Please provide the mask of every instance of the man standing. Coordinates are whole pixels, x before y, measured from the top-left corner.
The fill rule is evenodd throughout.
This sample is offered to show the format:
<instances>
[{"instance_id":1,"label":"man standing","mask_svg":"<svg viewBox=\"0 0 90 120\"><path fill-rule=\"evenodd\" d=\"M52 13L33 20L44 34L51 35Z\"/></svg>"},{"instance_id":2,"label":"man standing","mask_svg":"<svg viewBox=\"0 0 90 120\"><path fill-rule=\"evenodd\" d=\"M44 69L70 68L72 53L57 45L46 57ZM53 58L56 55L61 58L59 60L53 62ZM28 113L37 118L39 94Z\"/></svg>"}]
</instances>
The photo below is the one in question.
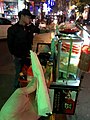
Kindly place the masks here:
<instances>
[{"instance_id":1,"label":"man standing","mask_svg":"<svg viewBox=\"0 0 90 120\"><path fill-rule=\"evenodd\" d=\"M28 9L24 9L18 13L19 21L15 24L10 27L7 32L7 41L9 50L12 55L14 55L15 59L14 60L16 72L15 79L14 87L15 89L19 87L19 83L18 80L19 74L21 70L21 69L25 63L27 59L28 55L29 57L29 52L32 48L33 40L33 33L38 33L40 32L39 28L38 28L34 25L32 23L32 19L35 19L35 16L31 14L29 10Z\"/></svg>"}]
</instances>

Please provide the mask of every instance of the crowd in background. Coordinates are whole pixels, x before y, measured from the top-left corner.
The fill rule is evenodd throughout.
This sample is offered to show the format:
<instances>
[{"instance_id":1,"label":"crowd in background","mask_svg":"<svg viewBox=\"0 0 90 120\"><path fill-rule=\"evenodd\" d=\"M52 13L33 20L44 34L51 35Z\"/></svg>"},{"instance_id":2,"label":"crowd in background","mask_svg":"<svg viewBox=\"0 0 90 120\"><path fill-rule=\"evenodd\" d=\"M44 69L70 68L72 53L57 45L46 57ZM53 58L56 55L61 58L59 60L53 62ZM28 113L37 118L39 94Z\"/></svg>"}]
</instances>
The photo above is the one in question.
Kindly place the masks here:
<instances>
[{"instance_id":1,"label":"crowd in background","mask_svg":"<svg viewBox=\"0 0 90 120\"><path fill-rule=\"evenodd\" d=\"M36 21L35 19L37 25L42 24L44 25L41 25L45 27L44 23L45 24L48 25L52 25L54 23L60 24L64 22L68 21L72 22L70 21L74 21L78 22L78 23L83 25L86 24L90 25L90 6L88 5L87 4L84 8L83 12L81 12L83 13L79 12L79 9L78 11L76 6L72 9L68 11L64 12L61 11L60 14L56 15L58 14L50 14L45 16L43 20L44 21L39 21L41 20L37 17L36 16Z\"/></svg>"}]
</instances>

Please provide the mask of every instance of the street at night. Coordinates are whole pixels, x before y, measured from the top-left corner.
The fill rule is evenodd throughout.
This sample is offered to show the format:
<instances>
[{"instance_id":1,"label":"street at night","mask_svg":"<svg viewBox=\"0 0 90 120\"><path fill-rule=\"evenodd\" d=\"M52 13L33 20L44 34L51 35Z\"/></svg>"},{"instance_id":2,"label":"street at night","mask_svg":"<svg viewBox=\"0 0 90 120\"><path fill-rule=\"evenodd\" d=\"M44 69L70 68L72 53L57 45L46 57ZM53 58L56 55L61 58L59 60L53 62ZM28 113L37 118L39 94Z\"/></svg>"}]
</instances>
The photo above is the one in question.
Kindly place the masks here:
<instances>
[{"instance_id":1,"label":"street at night","mask_svg":"<svg viewBox=\"0 0 90 120\"><path fill-rule=\"evenodd\" d=\"M5 40L0 40L0 109L3 106L6 101L10 96L13 92L13 83L15 72L13 61L13 58L9 52L7 45L7 41ZM90 84L89 86L90 82L90 73L86 73L85 72L84 77L82 80L80 88L77 102L76 107L75 114L73 115L67 115L67 120L90 120ZM44 38L43 36L43 40L45 40ZM41 42L43 42L42 40ZM45 36L46 38L46 35Z\"/></svg>"}]
</instances>

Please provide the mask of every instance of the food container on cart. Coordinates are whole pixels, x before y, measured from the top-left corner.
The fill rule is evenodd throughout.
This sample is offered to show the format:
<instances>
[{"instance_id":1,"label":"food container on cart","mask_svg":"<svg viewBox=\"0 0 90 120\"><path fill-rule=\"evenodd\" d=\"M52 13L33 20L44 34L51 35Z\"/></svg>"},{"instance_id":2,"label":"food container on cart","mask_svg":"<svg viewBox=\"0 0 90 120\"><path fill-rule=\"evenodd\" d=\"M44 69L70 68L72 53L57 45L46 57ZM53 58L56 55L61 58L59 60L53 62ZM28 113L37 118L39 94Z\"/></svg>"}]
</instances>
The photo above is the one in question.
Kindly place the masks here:
<instances>
[{"instance_id":1,"label":"food container on cart","mask_svg":"<svg viewBox=\"0 0 90 120\"><path fill-rule=\"evenodd\" d=\"M57 51L58 49L57 55L57 59L56 74L57 78L56 76L56 81L61 82L65 81L67 82L71 82L75 80L76 80L78 72L78 65L81 52L81 47L83 42L77 35L73 34L69 34L65 35L66 34L61 34L61 35L58 41L58 45L57 48L58 46Z\"/></svg>"}]
</instances>

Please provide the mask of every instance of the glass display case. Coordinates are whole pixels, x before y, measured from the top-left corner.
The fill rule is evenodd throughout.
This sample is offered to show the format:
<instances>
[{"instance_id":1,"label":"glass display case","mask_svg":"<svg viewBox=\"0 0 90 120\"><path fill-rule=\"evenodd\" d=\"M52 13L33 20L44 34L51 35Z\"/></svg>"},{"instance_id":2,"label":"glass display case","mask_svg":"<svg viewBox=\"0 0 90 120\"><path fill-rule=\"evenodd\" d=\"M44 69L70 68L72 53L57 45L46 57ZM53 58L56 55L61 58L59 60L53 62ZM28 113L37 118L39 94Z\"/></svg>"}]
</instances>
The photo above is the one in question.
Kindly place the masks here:
<instances>
[{"instance_id":1,"label":"glass display case","mask_svg":"<svg viewBox=\"0 0 90 120\"><path fill-rule=\"evenodd\" d=\"M83 43L83 40L76 34L69 34L59 33L61 34L57 35L58 37L56 41L55 47L56 47L55 55L53 61L54 61L53 68L54 72L52 73L54 74L53 76L55 81L52 82L50 86L50 94L51 102L53 110L53 113L62 114L74 114L77 100L80 84L80 79L78 75L79 74L78 65L80 59L81 47Z\"/></svg>"},{"instance_id":2,"label":"glass display case","mask_svg":"<svg viewBox=\"0 0 90 120\"><path fill-rule=\"evenodd\" d=\"M76 34L60 34L58 39L57 46L57 53L56 58L57 56L56 71L56 82L59 82L67 84L71 82L75 84L76 81L74 80L78 79L78 65L81 51L81 47L83 42Z\"/></svg>"}]
</instances>

